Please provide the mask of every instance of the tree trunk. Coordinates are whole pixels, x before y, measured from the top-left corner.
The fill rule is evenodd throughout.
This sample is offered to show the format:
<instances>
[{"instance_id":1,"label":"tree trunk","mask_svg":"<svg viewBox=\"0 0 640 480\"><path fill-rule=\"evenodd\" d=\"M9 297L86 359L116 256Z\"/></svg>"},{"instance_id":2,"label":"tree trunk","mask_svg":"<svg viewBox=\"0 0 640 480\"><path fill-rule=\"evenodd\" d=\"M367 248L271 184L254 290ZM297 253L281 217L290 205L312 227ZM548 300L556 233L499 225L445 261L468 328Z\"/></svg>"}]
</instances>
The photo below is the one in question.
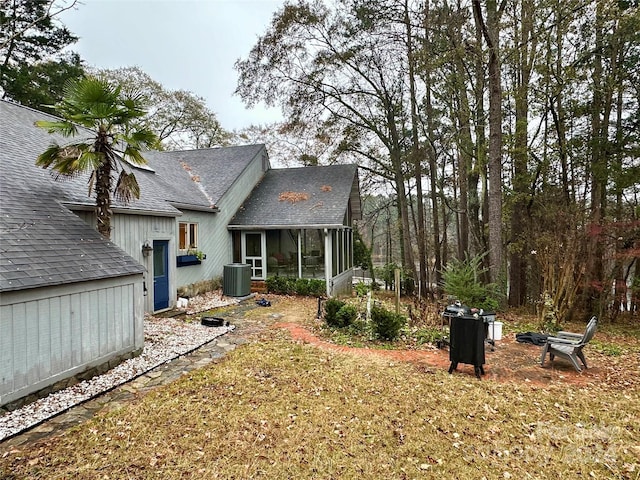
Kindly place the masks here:
<instances>
[{"instance_id":1,"label":"tree trunk","mask_svg":"<svg viewBox=\"0 0 640 480\"><path fill-rule=\"evenodd\" d=\"M487 26L485 37L489 50L489 148L488 152L489 160L488 164L489 170L489 216L488 220L489 226L489 267L491 282L498 282L502 268L502 152L502 92L499 57L499 17L495 0L489 0L487 4Z\"/></svg>"},{"instance_id":2,"label":"tree trunk","mask_svg":"<svg viewBox=\"0 0 640 480\"><path fill-rule=\"evenodd\" d=\"M95 144L96 153L104 155L103 161L96 170L95 186L96 206L97 229L106 239L110 239L112 210L111 209L111 185L112 181L111 177L113 169L111 159L105 151L104 145L108 142L105 132L101 129Z\"/></svg>"},{"instance_id":3,"label":"tree trunk","mask_svg":"<svg viewBox=\"0 0 640 480\"><path fill-rule=\"evenodd\" d=\"M424 74L425 90L424 106L426 114L427 128L426 134L429 144L427 147L427 155L429 162L430 188L432 220L435 281L436 285L440 285L441 281L442 264L440 240L440 229L437 184L436 180L438 175L436 160L436 152L434 146L435 131L434 122L434 111L432 101L432 83L430 67ZM427 2L425 8L426 9L424 22L425 40L425 51L431 51L429 36L429 3ZM430 65L426 61L425 65Z\"/></svg>"},{"instance_id":4,"label":"tree trunk","mask_svg":"<svg viewBox=\"0 0 640 480\"><path fill-rule=\"evenodd\" d=\"M528 241L529 236L526 227L530 223L526 214L529 194L528 149L528 104L529 84L537 43L536 38L533 34L533 24L534 6L530 0L521 0L521 16L520 35L516 35L516 40L520 46L515 53L516 64L514 69L515 77L515 130L513 160L514 164L513 181L513 213L511 217L511 232L509 274L509 295L508 300L509 306L516 307L523 305L526 299L527 288L526 275L529 246ZM518 33L518 24L513 27Z\"/></svg>"},{"instance_id":5,"label":"tree trunk","mask_svg":"<svg viewBox=\"0 0 640 480\"><path fill-rule=\"evenodd\" d=\"M603 74L604 28L603 7L602 2L596 2L595 39L595 49L592 79L593 83L591 121L591 203L590 220L591 224L587 262L586 310L600 316L604 313L605 307L603 301L605 296L604 273L604 248L602 234L603 221L606 202L607 166L606 151L606 144L608 140L608 126L609 116L605 104Z\"/></svg>"},{"instance_id":6,"label":"tree trunk","mask_svg":"<svg viewBox=\"0 0 640 480\"><path fill-rule=\"evenodd\" d=\"M419 261L419 281L422 286L420 290L421 294L427 292L427 277L426 264L427 260L425 227L424 204L422 184L422 151L418 134L418 125L419 119L417 111L417 105L415 79L415 61L413 49L413 40L407 0L405 0L404 6L406 34L408 71L409 75L410 100L411 116L412 153L416 186L417 220L417 238ZM428 18L428 13L429 5L427 0L425 7L425 14ZM428 70L425 75L431 75ZM426 36L428 33L425 28ZM425 38L425 47L427 42Z\"/></svg>"},{"instance_id":7,"label":"tree trunk","mask_svg":"<svg viewBox=\"0 0 640 480\"><path fill-rule=\"evenodd\" d=\"M475 147L476 165L470 169L468 179L469 205L469 214L473 243L472 257L486 250L485 225L486 220L484 195L486 180L487 147L486 132L486 116L484 98L484 92L485 82L482 49L482 29L479 23L479 18L474 15L476 26L476 44L477 48L475 66L475 74L476 78L475 87L475 129L476 143ZM483 185L480 192L479 185Z\"/></svg>"}]
</instances>

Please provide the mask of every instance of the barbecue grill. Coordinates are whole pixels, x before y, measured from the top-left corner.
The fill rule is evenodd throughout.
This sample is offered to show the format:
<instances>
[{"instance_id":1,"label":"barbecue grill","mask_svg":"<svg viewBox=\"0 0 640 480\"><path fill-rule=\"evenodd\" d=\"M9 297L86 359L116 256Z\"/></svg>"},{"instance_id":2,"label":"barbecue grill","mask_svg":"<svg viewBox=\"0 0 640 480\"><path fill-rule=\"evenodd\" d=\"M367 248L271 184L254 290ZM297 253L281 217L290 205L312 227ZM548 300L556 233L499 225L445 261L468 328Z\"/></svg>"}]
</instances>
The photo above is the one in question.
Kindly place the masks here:
<instances>
[{"instance_id":1,"label":"barbecue grill","mask_svg":"<svg viewBox=\"0 0 640 480\"><path fill-rule=\"evenodd\" d=\"M487 336L488 321L487 316L481 315L465 305L455 304L447 307L443 314L443 320L447 318L449 325L449 341L450 363L449 373L452 373L457 367L459 363L470 364L474 366L474 371L477 378L484 374L485 354L485 340Z\"/></svg>"}]
</instances>

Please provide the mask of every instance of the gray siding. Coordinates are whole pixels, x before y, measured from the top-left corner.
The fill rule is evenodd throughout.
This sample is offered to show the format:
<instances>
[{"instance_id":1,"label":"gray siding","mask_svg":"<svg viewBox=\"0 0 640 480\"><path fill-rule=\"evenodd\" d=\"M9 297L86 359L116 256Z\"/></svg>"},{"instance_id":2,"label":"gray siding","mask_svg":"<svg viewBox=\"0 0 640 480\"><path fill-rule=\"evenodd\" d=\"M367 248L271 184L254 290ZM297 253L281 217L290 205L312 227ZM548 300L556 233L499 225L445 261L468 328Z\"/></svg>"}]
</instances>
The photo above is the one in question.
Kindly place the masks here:
<instances>
[{"instance_id":1,"label":"gray siding","mask_svg":"<svg viewBox=\"0 0 640 480\"><path fill-rule=\"evenodd\" d=\"M193 265L177 268L177 287L183 287L204 280L211 279L222 275L223 265L231 262L231 236L221 218L216 214L192 211L184 211L183 216L177 219L176 226L181 222L198 223L198 249L208 256L200 265ZM173 253L173 262L175 266L175 256L179 254L177 247L169 251Z\"/></svg>"},{"instance_id":2,"label":"gray siding","mask_svg":"<svg viewBox=\"0 0 640 480\"><path fill-rule=\"evenodd\" d=\"M143 215L123 214L119 213L114 215L112 219L112 229L111 240L142 265L145 269L144 280L148 291L144 299L144 311L153 313L153 256L144 257L142 253L142 246L146 243L152 244L154 240L169 240L169 252L177 252L177 223L175 217L170 217ZM169 279L170 307L174 307L177 298L176 267L175 255L169 255ZM95 228L95 215L93 211L78 211L74 212L87 223ZM214 214L207 217L214 218Z\"/></svg>"},{"instance_id":3,"label":"gray siding","mask_svg":"<svg viewBox=\"0 0 640 480\"><path fill-rule=\"evenodd\" d=\"M176 229L179 222L191 222L199 224L199 244L198 249L207 255L207 259L199 265L177 268L177 287L186 286L202 280L206 280L222 276L225 264L232 263L232 237L227 227L230 221L264 174L262 156L257 156L226 192L217 205L219 213L210 213L194 211L184 211L182 216L176 219ZM178 255L177 244L173 251Z\"/></svg>"},{"instance_id":4,"label":"gray siding","mask_svg":"<svg viewBox=\"0 0 640 480\"><path fill-rule=\"evenodd\" d=\"M6 404L94 366L104 363L114 357L143 347L144 342L142 297L142 279L140 275L53 287L4 293L0 301L0 405Z\"/></svg>"},{"instance_id":5,"label":"gray siding","mask_svg":"<svg viewBox=\"0 0 640 480\"><path fill-rule=\"evenodd\" d=\"M351 293L352 289L353 273L353 269L350 269L334 277L330 281L327 290L328 296L334 296Z\"/></svg>"}]
</instances>

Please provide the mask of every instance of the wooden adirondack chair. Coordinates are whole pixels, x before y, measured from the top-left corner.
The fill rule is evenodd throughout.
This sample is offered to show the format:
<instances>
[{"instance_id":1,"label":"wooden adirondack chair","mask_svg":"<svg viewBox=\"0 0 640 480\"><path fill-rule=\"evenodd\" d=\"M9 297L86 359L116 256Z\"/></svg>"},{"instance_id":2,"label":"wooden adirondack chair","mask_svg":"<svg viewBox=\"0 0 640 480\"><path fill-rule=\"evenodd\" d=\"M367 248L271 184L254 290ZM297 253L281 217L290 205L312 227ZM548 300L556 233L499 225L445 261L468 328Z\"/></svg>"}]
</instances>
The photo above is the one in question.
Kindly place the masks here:
<instances>
[{"instance_id":1,"label":"wooden adirondack chair","mask_svg":"<svg viewBox=\"0 0 640 480\"><path fill-rule=\"evenodd\" d=\"M547 352L552 363L556 355L570 361L578 373L583 371L578 361L580 360L585 369L588 367L583 352L583 348L594 336L597 326L597 316L592 316L588 323L584 334L580 334L562 331L558 333L556 337L548 337L545 344L542 348L542 353L540 359L541 366L544 366L545 359Z\"/></svg>"}]
</instances>

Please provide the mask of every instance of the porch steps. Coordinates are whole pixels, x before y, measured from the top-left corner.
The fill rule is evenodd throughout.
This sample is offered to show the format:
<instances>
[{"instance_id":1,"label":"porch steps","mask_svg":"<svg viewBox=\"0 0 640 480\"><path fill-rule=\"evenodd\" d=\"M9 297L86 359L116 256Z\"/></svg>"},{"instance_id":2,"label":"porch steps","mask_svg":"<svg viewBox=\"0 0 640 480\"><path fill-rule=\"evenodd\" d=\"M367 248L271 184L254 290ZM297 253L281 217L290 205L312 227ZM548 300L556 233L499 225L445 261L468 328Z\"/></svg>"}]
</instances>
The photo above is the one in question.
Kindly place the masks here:
<instances>
[{"instance_id":1,"label":"porch steps","mask_svg":"<svg viewBox=\"0 0 640 480\"><path fill-rule=\"evenodd\" d=\"M266 294L267 292L267 288L266 283L267 282L263 281L252 280L251 283L251 292L254 293Z\"/></svg>"}]
</instances>

